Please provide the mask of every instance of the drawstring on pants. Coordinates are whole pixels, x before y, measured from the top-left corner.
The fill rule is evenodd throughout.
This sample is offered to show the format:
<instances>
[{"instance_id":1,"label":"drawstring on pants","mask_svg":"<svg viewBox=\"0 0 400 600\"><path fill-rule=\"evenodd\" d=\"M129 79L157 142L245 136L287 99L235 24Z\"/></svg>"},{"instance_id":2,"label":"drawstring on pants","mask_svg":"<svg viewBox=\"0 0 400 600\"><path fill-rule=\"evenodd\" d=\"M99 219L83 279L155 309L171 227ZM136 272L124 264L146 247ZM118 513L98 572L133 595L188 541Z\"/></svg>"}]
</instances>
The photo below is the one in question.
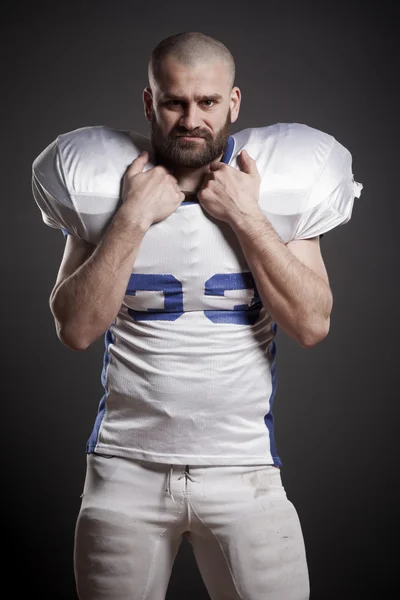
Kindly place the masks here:
<instances>
[{"instance_id":1,"label":"drawstring on pants","mask_svg":"<svg viewBox=\"0 0 400 600\"><path fill-rule=\"evenodd\" d=\"M173 465L171 465L169 470L168 470L166 486L165 491L166 494L169 494L175 504L176 504L175 500L172 493L171 486L171 478L173 470ZM186 477L189 478L193 483L193 480L189 472L189 466L187 465L186 464L184 473L180 476L179 475L178 480L183 479L181 478Z\"/></svg>"}]
</instances>

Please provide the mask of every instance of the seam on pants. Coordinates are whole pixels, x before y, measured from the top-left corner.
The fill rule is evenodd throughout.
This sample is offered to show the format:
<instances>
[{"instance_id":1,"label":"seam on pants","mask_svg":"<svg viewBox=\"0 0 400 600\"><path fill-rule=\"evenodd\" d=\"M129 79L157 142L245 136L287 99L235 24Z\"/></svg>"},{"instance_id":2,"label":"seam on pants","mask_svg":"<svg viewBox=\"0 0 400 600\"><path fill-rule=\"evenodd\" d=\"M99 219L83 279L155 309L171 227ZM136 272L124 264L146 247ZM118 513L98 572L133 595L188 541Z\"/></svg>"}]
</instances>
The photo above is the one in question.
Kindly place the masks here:
<instances>
[{"instance_id":1,"label":"seam on pants","mask_svg":"<svg viewBox=\"0 0 400 600\"><path fill-rule=\"evenodd\" d=\"M143 594L140 600L146 600L147 593L151 578L152 578L153 571L155 560L158 550L160 541L163 536L168 529L166 526L159 535L155 545L155 549L152 558L150 566L147 580ZM179 509L174 518L170 523L171 525L178 520L178 518L182 512L183 507L184 505L185 497L182 497L181 503Z\"/></svg>"},{"instance_id":2,"label":"seam on pants","mask_svg":"<svg viewBox=\"0 0 400 600\"><path fill-rule=\"evenodd\" d=\"M209 530L214 537L218 544L222 552L222 554L226 562L229 572L231 575L232 581L240 599L241 600L245 600L243 596L241 594L236 583L233 573L228 560L223 549L222 545L219 540L217 536L212 530L211 528L206 525L195 510L189 499L188 498L188 503L196 516L206 529Z\"/></svg>"}]
</instances>

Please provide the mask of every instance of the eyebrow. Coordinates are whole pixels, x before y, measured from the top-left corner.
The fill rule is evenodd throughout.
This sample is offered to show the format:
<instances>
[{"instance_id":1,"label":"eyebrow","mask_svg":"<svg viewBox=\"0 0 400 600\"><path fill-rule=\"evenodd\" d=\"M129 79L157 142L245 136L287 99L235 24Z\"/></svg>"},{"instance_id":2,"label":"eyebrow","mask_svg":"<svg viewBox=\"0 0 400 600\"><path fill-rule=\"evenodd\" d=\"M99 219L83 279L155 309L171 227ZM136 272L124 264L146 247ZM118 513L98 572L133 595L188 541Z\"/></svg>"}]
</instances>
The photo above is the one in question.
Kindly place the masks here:
<instances>
[{"instance_id":1,"label":"eyebrow","mask_svg":"<svg viewBox=\"0 0 400 600\"><path fill-rule=\"evenodd\" d=\"M205 100L220 101L224 98L219 94L215 93L216 94L208 94L210 95L205 94L201 96L195 96L195 100L198 101ZM171 100L186 101L186 97L172 94L164 94L162 97L163 100Z\"/></svg>"}]
</instances>

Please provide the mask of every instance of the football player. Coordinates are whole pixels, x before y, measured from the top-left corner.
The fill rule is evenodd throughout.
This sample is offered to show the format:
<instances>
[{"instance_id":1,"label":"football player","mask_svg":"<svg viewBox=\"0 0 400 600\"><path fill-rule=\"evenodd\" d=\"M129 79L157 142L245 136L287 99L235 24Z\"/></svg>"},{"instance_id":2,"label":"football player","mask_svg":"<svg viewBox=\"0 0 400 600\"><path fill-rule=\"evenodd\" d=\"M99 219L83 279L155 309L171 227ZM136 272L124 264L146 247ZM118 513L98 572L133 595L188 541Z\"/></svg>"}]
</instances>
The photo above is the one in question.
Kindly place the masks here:
<instances>
[{"instance_id":1,"label":"football player","mask_svg":"<svg viewBox=\"0 0 400 600\"><path fill-rule=\"evenodd\" d=\"M351 153L331 135L300 123L281 123L229 133L240 111L241 91L235 84L235 62L229 50L221 42L198 32L183 32L161 41L149 57L149 83L143 93L144 111L151 128L150 138L105 126L87 126L59 135L33 162L32 192L46 224L62 230L66 238L65 251L50 300L59 339L72 350L83 350L104 335L105 349L102 379L104 391L87 445L87 473L76 527L74 561L79 600L163 600L182 535L187 536L209 594L215 600L308 600L310 588L305 547L299 517L283 486L274 433L273 405L277 384L275 339L278 326L306 349L322 341L328 333L333 297L318 240L322 234L350 220L354 199L360 197L362 185L353 179Z\"/></svg>"}]
</instances>

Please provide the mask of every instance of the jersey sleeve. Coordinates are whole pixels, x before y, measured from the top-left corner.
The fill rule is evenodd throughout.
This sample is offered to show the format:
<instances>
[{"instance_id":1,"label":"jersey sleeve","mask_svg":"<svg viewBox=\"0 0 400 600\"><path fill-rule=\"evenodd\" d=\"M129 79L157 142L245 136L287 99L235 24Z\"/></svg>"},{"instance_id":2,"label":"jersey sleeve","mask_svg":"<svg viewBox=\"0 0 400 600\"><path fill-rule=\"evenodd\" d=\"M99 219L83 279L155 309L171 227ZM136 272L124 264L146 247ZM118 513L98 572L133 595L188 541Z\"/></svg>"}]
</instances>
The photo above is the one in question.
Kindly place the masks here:
<instances>
[{"instance_id":1,"label":"jersey sleeve","mask_svg":"<svg viewBox=\"0 0 400 600\"><path fill-rule=\"evenodd\" d=\"M354 180L352 169L352 154L335 139L333 144L316 182L310 189L308 203L312 208L300 214L295 225L293 239L305 239L320 236L338 226L347 223L351 217L355 198L360 197L364 185Z\"/></svg>"},{"instance_id":2,"label":"jersey sleeve","mask_svg":"<svg viewBox=\"0 0 400 600\"><path fill-rule=\"evenodd\" d=\"M59 146L58 137L44 149L37 157L34 161L32 167L32 191L34 199L40 211L44 223L52 228L59 229L65 237L68 235L73 235L85 239L85 227L76 210L67 186L65 180Z\"/></svg>"}]
</instances>

